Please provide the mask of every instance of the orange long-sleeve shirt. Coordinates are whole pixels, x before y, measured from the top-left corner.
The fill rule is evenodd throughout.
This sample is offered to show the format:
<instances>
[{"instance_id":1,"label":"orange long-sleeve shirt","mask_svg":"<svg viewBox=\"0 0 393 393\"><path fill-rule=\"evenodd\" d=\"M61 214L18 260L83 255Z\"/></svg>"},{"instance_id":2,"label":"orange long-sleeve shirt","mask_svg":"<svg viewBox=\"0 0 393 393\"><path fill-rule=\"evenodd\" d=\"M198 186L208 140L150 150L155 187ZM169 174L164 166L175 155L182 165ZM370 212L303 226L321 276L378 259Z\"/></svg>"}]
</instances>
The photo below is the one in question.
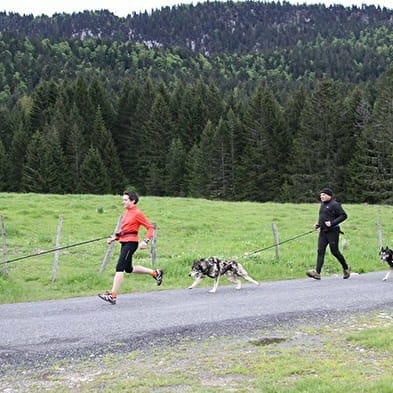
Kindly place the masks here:
<instances>
[{"instance_id":1,"label":"orange long-sleeve shirt","mask_svg":"<svg viewBox=\"0 0 393 393\"><path fill-rule=\"evenodd\" d=\"M136 205L134 205L128 208L123 216L121 221L119 230L115 240L119 240L121 242L139 241L138 233L140 226L146 227L147 232L145 238L147 239L151 239L153 235L154 231L154 227L146 217L139 209Z\"/></svg>"}]
</instances>

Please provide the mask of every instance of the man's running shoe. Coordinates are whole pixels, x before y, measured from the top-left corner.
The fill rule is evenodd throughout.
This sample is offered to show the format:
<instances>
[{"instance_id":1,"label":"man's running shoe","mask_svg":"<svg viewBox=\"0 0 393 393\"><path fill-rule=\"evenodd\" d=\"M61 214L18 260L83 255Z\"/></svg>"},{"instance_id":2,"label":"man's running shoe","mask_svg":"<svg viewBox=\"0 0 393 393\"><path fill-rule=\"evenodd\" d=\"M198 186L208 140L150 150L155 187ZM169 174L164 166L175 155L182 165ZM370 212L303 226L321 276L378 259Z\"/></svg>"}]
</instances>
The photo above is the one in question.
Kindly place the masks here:
<instances>
[{"instance_id":1,"label":"man's running shoe","mask_svg":"<svg viewBox=\"0 0 393 393\"><path fill-rule=\"evenodd\" d=\"M348 266L348 269L344 269L343 272L343 279L348 279L350 276L351 268L352 267Z\"/></svg>"},{"instance_id":2,"label":"man's running shoe","mask_svg":"<svg viewBox=\"0 0 393 393\"><path fill-rule=\"evenodd\" d=\"M111 293L112 292L107 291L103 294L98 294L98 295L101 299L114 305L116 304L116 297L113 297Z\"/></svg>"},{"instance_id":3,"label":"man's running shoe","mask_svg":"<svg viewBox=\"0 0 393 393\"><path fill-rule=\"evenodd\" d=\"M162 269L156 269L155 271L155 275L153 276L156 281L158 286L160 286L162 284L163 276L164 273Z\"/></svg>"},{"instance_id":4,"label":"man's running shoe","mask_svg":"<svg viewBox=\"0 0 393 393\"><path fill-rule=\"evenodd\" d=\"M308 277L318 280L322 279L321 278L320 274L318 273L314 270L309 270L311 271L307 271L306 274Z\"/></svg>"}]
</instances>

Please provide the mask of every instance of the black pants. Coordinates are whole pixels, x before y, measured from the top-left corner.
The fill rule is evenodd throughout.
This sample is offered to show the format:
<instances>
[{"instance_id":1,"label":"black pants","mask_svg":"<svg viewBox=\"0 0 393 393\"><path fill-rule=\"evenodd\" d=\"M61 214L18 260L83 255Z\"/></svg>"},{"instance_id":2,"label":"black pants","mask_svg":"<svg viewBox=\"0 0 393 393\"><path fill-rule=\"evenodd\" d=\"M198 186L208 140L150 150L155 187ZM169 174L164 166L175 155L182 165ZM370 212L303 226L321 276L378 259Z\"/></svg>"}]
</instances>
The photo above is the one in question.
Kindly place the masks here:
<instances>
[{"instance_id":1,"label":"black pants","mask_svg":"<svg viewBox=\"0 0 393 393\"><path fill-rule=\"evenodd\" d=\"M344 270L348 269L348 265L344 257L339 250L339 237L340 231L338 227L329 231L320 231L318 239L318 248L317 259L316 270L320 275L324 262L325 254L327 246L328 245L333 256L339 261L342 266Z\"/></svg>"}]
</instances>

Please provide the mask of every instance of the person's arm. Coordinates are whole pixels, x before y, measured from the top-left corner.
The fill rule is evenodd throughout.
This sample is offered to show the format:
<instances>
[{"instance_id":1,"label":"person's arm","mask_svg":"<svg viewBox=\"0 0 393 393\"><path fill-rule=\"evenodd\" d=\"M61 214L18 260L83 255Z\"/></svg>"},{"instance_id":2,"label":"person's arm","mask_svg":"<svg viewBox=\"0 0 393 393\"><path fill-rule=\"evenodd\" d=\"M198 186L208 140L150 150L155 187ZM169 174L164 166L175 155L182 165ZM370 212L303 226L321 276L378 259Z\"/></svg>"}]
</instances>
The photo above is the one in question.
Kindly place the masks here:
<instances>
[{"instance_id":1,"label":"person's arm","mask_svg":"<svg viewBox=\"0 0 393 393\"><path fill-rule=\"evenodd\" d=\"M146 249L148 244L153 236L154 232L154 227L147 218L142 212L139 212L137 219L138 219L139 224L146 228L147 232L143 240L140 244L139 247L142 249Z\"/></svg>"},{"instance_id":2,"label":"person's arm","mask_svg":"<svg viewBox=\"0 0 393 393\"><path fill-rule=\"evenodd\" d=\"M331 226L335 226L340 224L342 222L347 219L347 215L343 208L342 208L341 204L337 203L335 205L335 213L336 217L332 220L331 225Z\"/></svg>"}]
</instances>

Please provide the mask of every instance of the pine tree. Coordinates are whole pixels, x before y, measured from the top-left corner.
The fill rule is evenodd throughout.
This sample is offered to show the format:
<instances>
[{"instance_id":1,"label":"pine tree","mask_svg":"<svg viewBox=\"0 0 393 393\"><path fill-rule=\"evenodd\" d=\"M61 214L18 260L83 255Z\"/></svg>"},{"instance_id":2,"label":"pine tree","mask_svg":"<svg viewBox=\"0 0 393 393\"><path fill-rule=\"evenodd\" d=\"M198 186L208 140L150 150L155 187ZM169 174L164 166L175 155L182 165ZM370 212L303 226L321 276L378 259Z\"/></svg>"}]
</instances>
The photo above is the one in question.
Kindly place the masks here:
<instances>
[{"instance_id":1,"label":"pine tree","mask_svg":"<svg viewBox=\"0 0 393 393\"><path fill-rule=\"evenodd\" d=\"M58 87L56 83L52 81L48 81L43 83L34 90L33 97L33 103L30 116L30 124L32 132L41 131L51 122L54 113L54 109L55 105L58 95Z\"/></svg>"},{"instance_id":2,"label":"pine tree","mask_svg":"<svg viewBox=\"0 0 393 393\"><path fill-rule=\"evenodd\" d=\"M201 168L201 173L195 178L200 180L200 195L206 198L215 198L219 197L219 193L217 189L216 173L217 167L217 163L214 148L216 130L210 121L208 121L202 133L199 146L200 148L199 162L196 162L196 168Z\"/></svg>"},{"instance_id":3,"label":"pine tree","mask_svg":"<svg viewBox=\"0 0 393 393\"><path fill-rule=\"evenodd\" d=\"M97 149L91 146L88 151L81 165L81 192L88 194L107 194L111 193L111 186L109 178L108 173L105 167L102 159Z\"/></svg>"},{"instance_id":4,"label":"pine tree","mask_svg":"<svg viewBox=\"0 0 393 393\"><path fill-rule=\"evenodd\" d=\"M191 149L188 154L188 158L186 162L186 172L185 176L187 189L187 196L195 198L207 198L207 169L204 156L200 147L196 143Z\"/></svg>"},{"instance_id":5,"label":"pine tree","mask_svg":"<svg viewBox=\"0 0 393 393\"><path fill-rule=\"evenodd\" d=\"M153 81L149 78L147 78L142 86L138 90L139 94L135 110L130 127L129 133L130 143L130 149L132 146L132 151L129 157L130 157L132 166L127 174L127 180L138 189L140 193L144 194L145 190L146 173L147 174L149 170L148 160L151 150L149 147L150 142L145 134L148 128L145 124L149 121L152 111L152 106L156 96ZM162 162L159 167L162 168Z\"/></svg>"},{"instance_id":6,"label":"pine tree","mask_svg":"<svg viewBox=\"0 0 393 393\"><path fill-rule=\"evenodd\" d=\"M132 85L127 81L121 93L117 108L112 134L116 149L118 152L120 163L128 183L131 183L135 169L138 165L141 142L140 139L140 132L136 125L136 108L140 93L136 84Z\"/></svg>"},{"instance_id":7,"label":"pine tree","mask_svg":"<svg viewBox=\"0 0 393 393\"><path fill-rule=\"evenodd\" d=\"M245 122L246 128L247 147L243 153L241 171L244 182L241 193L243 199L258 201L265 201L274 200L279 198L279 192L282 185L282 175L287 153L286 129L282 112L271 90L267 88L259 88L251 98L247 109Z\"/></svg>"},{"instance_id":8,"label":"pine tree","mask_svg":"<svg viewBox=\"0 0 393 393\"><path fill-rule=\"evenodd\" d=\"M115 116L114 109L110 99L109 100L107 89L105 89L101 82L96 78L94 78L89 87L88 90L91 98L90 99L95 108L100 107L101 113L105 124L107 129L110 130L112 129Z\"/></svg>"},{"instance_id":9,"label":"pine tree","mask_svg":"<svg viewBox=\"0 0 393 393\"><path fill-rule=\"evenodd\" d=\"M299 132L294 141L294 146L291 159L291 176L287 191L292 197L299 201L309 202L315 200L317 194L321 187L328 186L335 190L339 190L337 173L339 136L342 131L342 112L343 104L332 80L322 80L318 84L311 97L307 99L301 115Z\"/></svg>"},{"instance_id":10,"label":"pine tree","mask_svg":"<svg viewBox=\"0 0 393 393\"><path fill-rule=\"evenodd\" d=\"M9 190L9 169L10 165L9 158L7 154L1 139L0 140L0 192L4 192Z\"/></svg>"},{"instance_id":11,"label":"pine tree","mask_svg":"<svg viewBox=\"0 0 393 393\"><path fill-rule=\"evenodd\" d=\"M354 173L351 173L350 163L354 158L358 147L360 152L365 146L361 144L364 142L363 135L369 123L371 114L371 109L369 104L366 99L365 92L359 88L355 88L353 92L344 100L342 122L342 132L338 135L337 158L337 179L340 190L345 190L340 200L343 202L351 198L347 185L352 183L354 179ZM359 195L357 195L353 201L354 202L358 201ZM356 173L357 169L354 168Z\"/></svg>"},{"instance_id":12,"label":"pine tree","mask_svg":"<svg viewBox=\"0 0 393 393\"><path fill-rule=\"evenodd\" d=\"M171 196L180 197L186 194L184 181L185 175L185 171L186 153L180 139L174 139L171 144L166 161L166 177L165 192L167 196Z\"/></svg>"},{"instance_id":13,"label":"pine tree","mask_svg":"<svg viewBox=\"0 0 393 393\"><path fill-rule=\"evenodd\" d=\"M393 203L393 155L391 147L393 143L393 66L380 80L378 84L377 95L369 125L366 128L359 139L354 156L349 165L350 181L348 181L349 196L351 200L357 199L358 202L378 203Z\"/></svg>"},{"instance_id":14,"label":"pine tree","mask_svg":"<svg viewBox=\"0 0 393 393\"><path fill-rule=\"evenodd\" d=\"M22 190L21 180L23 175L23 170L26 160L27 145L31 138L31 132L28 123L22 114L19 112L19 116L15 116L14 120L11 125L12 137L11 145L9 153L10 161L10 167L9 182L10 190L17 192Z\"/></svg>"},{"instance_id":15,"label":"pine tree","mask_svg":"<svg viewBox=\"0 0 393 393\"><path fill-rule=\"evenodd\" d=\"M74 102L77 108L77 112L80 116L80 122L79 126L84 136L89 143L91 141L92 133L96 111L97 106L93 103L89 92L88 87L84 79L80 77L76 81L74 86L73 97L72 101Z\"/></svg>"},{"instance_id":16,"label":"pine tree","mask_svg":"<svg viewBox=\"0 0 393 393\"><path fill-rule=\"evenodd\" d=\"M165 170L167 154L171 143L172 131L172 124L168 105L163 96L158 94L153 103L150 116L143 129L143 144L140 148L142 154L140 158L140 167L142 172L147 173L147 178L151 177L150 183L154 182L154 187L155 193L152 195L164 195L165 185ZM154 188L150 186L150 194Z\"/></svg>"},{"instance_id":17,"label":"pine tree","mask_svg":"<svg viewBox=\"0 0 393 393\"><path fill-rule=\"evenodd\" d=\"M70 183L69 189L66 191L73 193L81 193L81 166L86 153L85 148L85 141L83 137L82 133L77 123L71 123L69 137L67 141L65 154L65 158L67 165L67 172L69 173Z\"/></svg>"},{"instance_id":18,"label":"pine tree","mask_svg":"<svg viewBox=\"0 0 393 393\"><path fill-rule=\"evenodd\" d=\"M92 132L92 146L96 148L100 155L100 156L109 176L111 193L119 193L119 190L123 190L125 183L124 176L121 167L119 158L114 144L112 136L105 126L104 120L103 120L100 107L98 106Z\"/></svg>"},{"instance_id":19,"label":"pine tree","mask_svg":"<svg viewBox=\"0 0 393 393\"><path fill-rule=\"evenodd\" d=\"M32 192L43 193L62 193L66 189L67 179L63 178L66 171L65 161L61 147L58 133L56 129L49 129L45 134L37 131L33 136L27 148L27 158L23 170L23 175L22 186L24 190Z\"/></svg>"}]
</instances>

